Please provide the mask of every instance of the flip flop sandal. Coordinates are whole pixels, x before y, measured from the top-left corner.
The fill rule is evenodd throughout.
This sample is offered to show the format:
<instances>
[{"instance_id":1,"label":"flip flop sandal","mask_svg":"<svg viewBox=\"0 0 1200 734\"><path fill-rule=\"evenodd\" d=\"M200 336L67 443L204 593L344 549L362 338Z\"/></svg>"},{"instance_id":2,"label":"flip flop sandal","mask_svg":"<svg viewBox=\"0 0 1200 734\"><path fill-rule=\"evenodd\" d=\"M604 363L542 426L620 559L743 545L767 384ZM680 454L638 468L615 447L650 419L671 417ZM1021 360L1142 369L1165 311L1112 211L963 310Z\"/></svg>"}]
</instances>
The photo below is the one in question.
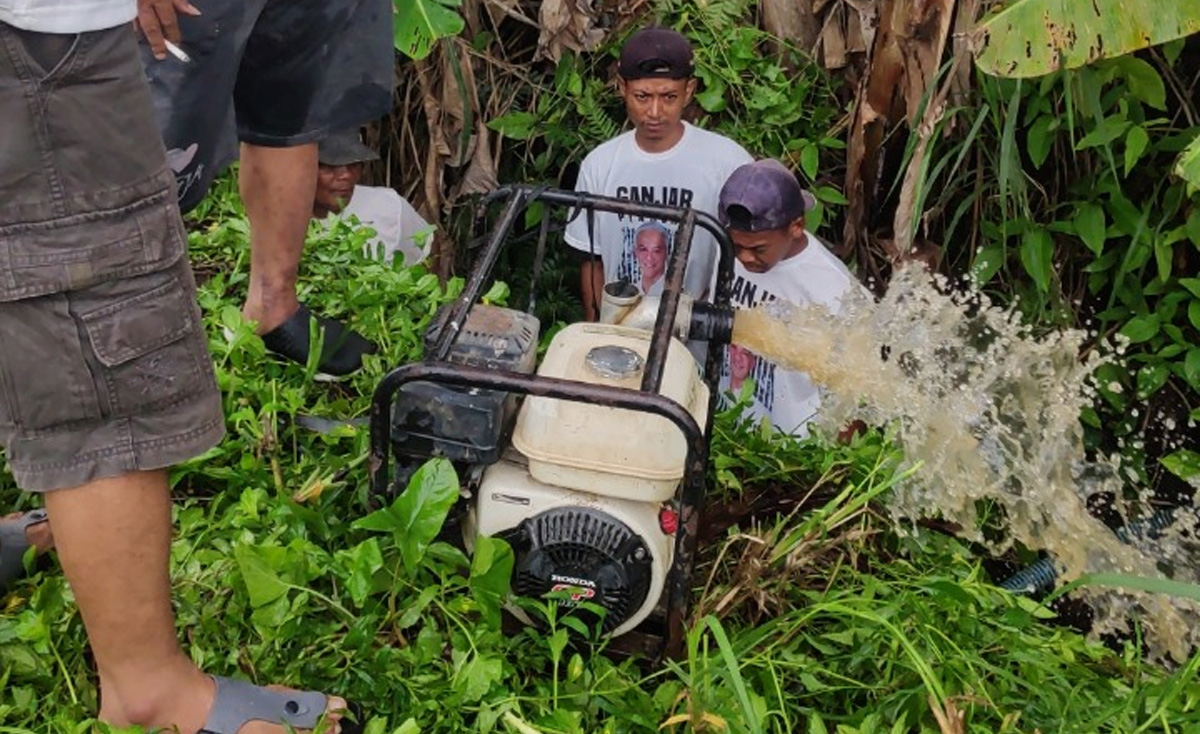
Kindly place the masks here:
<instances>
[{"instance_id":1,"label":"flip flop sandal","mask_svg":"<svg viewBox=\"0 0 1200 734\"><path fill-rule=\"evenodd\" d=\"M334 318L317 317L318 327L323 332L322 352L318 365L319 372L335 377L344 377L361 369L363 355L377 352L377 346ZM306 365L310 351L310 320L314 314L306 307L302 305L285 323L261 337L267 349L274 354L302 365Z\"/></svg>"},{"instance_id":2,"label":"flip flop sandal","mask_svg":"<svg viewBox=\"0 0 1200 734\"><path fill-rule=\"evenodd\" d=\"M0 592L4 591L9 583L18 578L24 573L23 557L30 545L26 533L28 527L48 521L48 516L44 510L33 510L18 518L10 520L0 521Z\"/></svg>"},{"instance_id":3,"label":"flip flop sandal","mask_svg":"<svg viewBox=\"0 0 1200 734\"><path fill-rule=\"evenodd\" d=\"M314 730L325 713L328 697L322 693L307 691L277 691L254 685L248 682L216 676L211 676L216 684L216 694L207 721L197 734L235 734L247 723L258 721L304 730ZM341 734L354 734L361 731L361 724L343 718L339 722Z\"/></svg>"}]
</instances>

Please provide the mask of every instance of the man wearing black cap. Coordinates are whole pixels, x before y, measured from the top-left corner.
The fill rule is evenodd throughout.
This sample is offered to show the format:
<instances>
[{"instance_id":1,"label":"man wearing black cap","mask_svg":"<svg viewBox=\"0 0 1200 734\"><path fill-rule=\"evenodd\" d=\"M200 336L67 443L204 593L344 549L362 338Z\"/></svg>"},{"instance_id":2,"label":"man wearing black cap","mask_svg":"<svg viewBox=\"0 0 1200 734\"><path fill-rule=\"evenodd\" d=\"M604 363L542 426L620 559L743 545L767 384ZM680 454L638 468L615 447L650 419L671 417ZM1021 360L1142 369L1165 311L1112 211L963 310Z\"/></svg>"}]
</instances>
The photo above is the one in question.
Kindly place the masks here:
<instances>
[{"instance_id":1,"label":"man wearing black cap","mask_svg":"<svg viewBox=\"0 0 1200 734\"><path fill-rule=\"evenodd\" d=\"M379 154L361 142L356 130L337 132L319 142L317 187L313 207L313 218L332 222L339 218L345 219L356 218L359 223L374 230L376 235L366 243L368 255L380 255L389 264L397 254L405 265L412 266L422 261L426 255L424 248L428 238L429 225L405 198L392 188L359 185L365 162L379 160Z\"/></svg>"},{"instance_id":2,"label":"man wearing black cap","mask_svg":"<svg viewBox=\"0 0 1200 734\"><path fill-rule=\"evenodd\" d=\"M666 28L646 28L632 35L623 48L618 65L618 87L634 129L598 146L583 161L575 190L664 205L687 206L714 214L720 187L736 167L753 159L740 145L720 135L694 127L681 118L696 89L692 48L684 36ZM565 238L568 244L586 255L581 271L581 286L586 318L596 320L603 283L621 280L637 285L643 281L635 250L640 218L597 212L589 225L589 215L578 216L567 227ZM718 248L710 234L696 230L685 280L686 290L697 299L706 297L713 281ZM666 225L673 239L674 224Z\"/></svg>"},{"instance_id":3,"label":"man wearing black cap","mask_svg":"<svg viewBox=\"0 0 1200 734\"><path fill-rule=\"evenodd\" d=\"M738 167L720 191L718 217L734 241L736 257L732 301L738 308L752 308L779 298L797 305L820 304L836 315L847 305L847 297L855 291L865 292L847 267L814 235L805 230L805 216L815 203L811 194L803 190L795 176L777 160L762 160ZM755 388L750 408L751 416L768 417L776 429L799 436L807 435L807 425L820 407L819 392L806 373L783 369L760 355L752 369ZM729 390L740 346L730 344L722 373L722 389Z\"/></svg>"}]
</instances>

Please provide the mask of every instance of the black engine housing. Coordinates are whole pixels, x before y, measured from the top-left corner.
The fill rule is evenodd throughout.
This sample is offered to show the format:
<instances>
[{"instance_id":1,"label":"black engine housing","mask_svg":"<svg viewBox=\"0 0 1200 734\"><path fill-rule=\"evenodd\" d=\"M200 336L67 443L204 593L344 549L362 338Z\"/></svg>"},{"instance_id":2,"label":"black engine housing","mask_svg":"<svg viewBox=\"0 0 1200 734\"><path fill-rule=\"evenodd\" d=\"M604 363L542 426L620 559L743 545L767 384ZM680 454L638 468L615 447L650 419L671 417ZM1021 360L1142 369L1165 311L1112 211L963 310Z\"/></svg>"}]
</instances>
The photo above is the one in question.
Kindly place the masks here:
<instances>
[{"instance_id":1,"label":"black engine housing","mask_svg":"<svg viewBox=\"0 0 1200 734\"><path fill-rule=\"evenodd\" d=\"M576 589L567 605L587 601L604 608L607 612L599 628L605 634L611 633L639 610L645 602L651 581L652 555L644 540L621 521L601 511L580 507L562 507L539 513L501 536L513 546L516 556L512 590L520 596L539 598L551 590ZM594 626L596 620L590 618L589 625Z\"/></svg>"}]
</instances>

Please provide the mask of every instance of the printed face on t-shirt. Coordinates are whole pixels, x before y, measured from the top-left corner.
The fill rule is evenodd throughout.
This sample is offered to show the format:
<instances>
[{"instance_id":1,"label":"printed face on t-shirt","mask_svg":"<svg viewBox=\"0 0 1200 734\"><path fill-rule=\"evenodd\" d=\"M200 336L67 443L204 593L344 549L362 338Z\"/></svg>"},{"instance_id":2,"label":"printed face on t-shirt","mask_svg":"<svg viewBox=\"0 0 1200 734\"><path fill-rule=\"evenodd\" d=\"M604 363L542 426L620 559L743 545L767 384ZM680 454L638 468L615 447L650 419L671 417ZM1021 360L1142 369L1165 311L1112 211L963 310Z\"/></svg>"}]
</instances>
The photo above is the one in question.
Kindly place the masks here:
<instances>
[{"instance_id":1,"label":"printed face on t-shirt","mask_svg":"<svg viewBox=\"0 0 1200 734\"><path fill-rule=\"evenodd\" d=\"M665 271L668 254L668 246L667 237L664 231L655 227L638 230L635 243L635 258L640 268L643 291L662 277Z\"/></svg>"},{"instance_id":2,"label":"printed face on t-shirt","mask_svg":"<svg viewBox=\"0 0 1200 734\"><path fill-rule=\"evenodd\" d=\"M314 211L318 213L340 213L352 197L356 186L363 173L363 162L346 165L332 166L322 164L318 166L317 182L314 203Z\"/></svg>"},{"instance_id":3,"label":"printed face on t-shirt","mask_svg":"<svg viewBox=\"0 0 1200 734\"><path fill-rule=\"evenodd\" d=\"M731 389L736 392L740 389L744 381L752 374L757 359L753 353L737 344L728 344L728 350L730 385Z\"/></svg>"},{"instance_id":4,"label":"printed face on t-shirt","mask_svg":"<svg viewBox=\"0 0 1200 734\"><path fill-rule=\"evenodd\" d=\"M627 114L636 131L636 141L651 152L660 152L659 146L671 147L683 133L682 118L683 112L691 100L696 84L695 80L651 79L619 80L619 89L626 106Z\"/></svg>"}]
</instances>

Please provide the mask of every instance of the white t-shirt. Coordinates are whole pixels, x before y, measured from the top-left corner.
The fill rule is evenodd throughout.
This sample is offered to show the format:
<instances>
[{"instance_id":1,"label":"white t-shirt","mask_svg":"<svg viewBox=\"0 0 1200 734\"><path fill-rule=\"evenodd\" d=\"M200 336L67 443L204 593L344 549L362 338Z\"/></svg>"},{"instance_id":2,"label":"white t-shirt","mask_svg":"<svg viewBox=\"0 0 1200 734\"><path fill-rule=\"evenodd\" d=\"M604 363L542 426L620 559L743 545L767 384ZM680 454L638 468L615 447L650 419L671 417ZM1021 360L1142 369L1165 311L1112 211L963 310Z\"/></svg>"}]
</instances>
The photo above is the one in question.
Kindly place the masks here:
<instances>
[{"instance_id":1,"label":"white t-shirt","mask_svg":"<svg viewBox=\"0 0 1200 734\"><path fill-rule=\"evenodd\" d=\"M841 313L846 295L862 287L841 260L831 253L817 237L809 233L807 246L798 254L782 261L766 273L751 273L736 262L731 302L736 308L751 308L780 298L797 305L822 304L834 314ZM741 389L741 379L752 378L755 392L748 413L757 418L768 417L776 429L802 437L807 435L807 424L820 408L820 394L806 373L781 368L760 356L726 346L721 373L721 388L727 399L730 390L736 395ZM736 359L740 380L731 385L732 362Z\"/></svg>"},{"instance_id":2,"label":"white t-shirt","mask_svg":"<svg viewBox=\"0 0 1200 734\"><path fill-rule=\"evenodd\" d=\"M717 211L719 192L731 173L738 167L754 160L741 146L728 138L685 123L684 135L668 152L646 153L635 142L634 131L629 131L598 146L583 160L575 190L662 205L687 206L714 216ZM622 279L642 288L641 269L635 255L635 233L644 220L610 213L597 212L594 217L594 252L603 259L605 283ZM714 278L718 252L715 240L707 231L697 227L694 231L688 269L685 278L685 290L697 299L706 297ZM590 252L587 212L581 212L566 228L565 239L569 245L584 252ZM673 249L676 224L663 222L672 235L669 249ZM649 290L662 290L657 280Z\"/></svg>"},{"instance_id":3,"label":"white t-shirt","mask_svg":"<svg viewBox=\"0 0 1200 734\"><path fill-rule=\"evenodd\" d=\"M368 256L374 256L382 245L385 262L390 262L400 252L405 266L412 266L424 260L431 237L430 226L398 192L388 187L373 187L360 185L355 188L350 200L339 215L332 215L324 221L332 223L338 217L345 219L356 216L361 224L375 230L376 234L366 245Z\"/></svg>"},{"instance_id":4,"label":"white t-shirt","mask_svg":"<svg viewBox=\"0 0 1200 734\"><path fill-rule=\"evenodd\" d=\"M74 34L108 29L133 21L137 12L137 0L0 0L0 21L17 28L30 31L59 34Z\"/></svg>"}]
</instances>

